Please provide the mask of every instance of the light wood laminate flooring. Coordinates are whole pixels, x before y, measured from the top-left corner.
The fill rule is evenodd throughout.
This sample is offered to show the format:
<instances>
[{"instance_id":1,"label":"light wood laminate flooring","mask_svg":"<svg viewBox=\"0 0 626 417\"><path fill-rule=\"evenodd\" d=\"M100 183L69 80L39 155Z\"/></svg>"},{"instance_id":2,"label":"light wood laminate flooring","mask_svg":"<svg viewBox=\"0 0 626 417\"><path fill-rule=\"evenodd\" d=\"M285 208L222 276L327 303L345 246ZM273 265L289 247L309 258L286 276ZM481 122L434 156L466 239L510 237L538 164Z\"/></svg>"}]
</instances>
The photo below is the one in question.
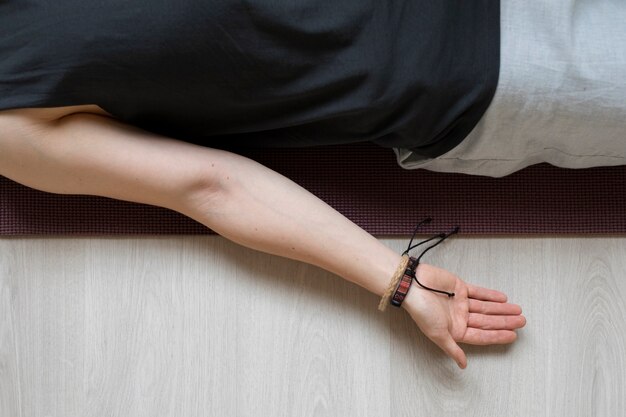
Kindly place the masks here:
<instances>
[{"instance_id":1,"label":"light wood laminate flooring","mask_svg":"<svg viewBox=\"0 0 626 417\"><path fill-rule=\"evenodd\" d=\"M626 237L455 237L427 254L424 261L451 270L469 282L502 290L523 307L528 323L511 346L467 347L468 367L464 372L424 337L404 309L389 307L384 314L377 310L378 296L316 267L248 250L215 235L129 238L0 238L0 417L205 416L365 417L436 416L559 416L613 417L626 416ZM408 239L383 239L385 243L401 252Z\"/></svg>"}]
</instances>

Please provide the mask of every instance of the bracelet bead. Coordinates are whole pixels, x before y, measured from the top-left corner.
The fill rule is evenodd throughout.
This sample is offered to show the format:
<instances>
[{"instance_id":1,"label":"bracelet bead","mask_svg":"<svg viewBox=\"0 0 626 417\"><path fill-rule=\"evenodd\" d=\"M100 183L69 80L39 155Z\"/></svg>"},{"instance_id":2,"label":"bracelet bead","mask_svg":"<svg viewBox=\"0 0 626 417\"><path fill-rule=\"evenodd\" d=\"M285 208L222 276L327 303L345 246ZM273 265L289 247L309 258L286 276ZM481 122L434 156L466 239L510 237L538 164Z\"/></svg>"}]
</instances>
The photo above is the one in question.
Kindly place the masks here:
<instances>
[{"instance_id":1,"label":"bracelet bead","mask_svg":"<svg viewBox=\"0 0 626 417\"><path fill-rule=\"evenodd\" d=\"M409 290L415 275L415 270L417 266L417 259L411 256L408 265L391 299L391 304L397 307L400 307Z\"/></svg>"},{"instance_id":2,"label":"bracelet bead","mask_svg":"<svg viewBox=\"0 0 626 417\"><path fill-rule=\"evenodd\" d=\"M404 273L410 260L408 255L403 255L400 263L394 274L391 279L388 287L382 297L379 303L378 308L379 310L384 312L388 303L388 302Z\"/></svg>"}]
</instances>

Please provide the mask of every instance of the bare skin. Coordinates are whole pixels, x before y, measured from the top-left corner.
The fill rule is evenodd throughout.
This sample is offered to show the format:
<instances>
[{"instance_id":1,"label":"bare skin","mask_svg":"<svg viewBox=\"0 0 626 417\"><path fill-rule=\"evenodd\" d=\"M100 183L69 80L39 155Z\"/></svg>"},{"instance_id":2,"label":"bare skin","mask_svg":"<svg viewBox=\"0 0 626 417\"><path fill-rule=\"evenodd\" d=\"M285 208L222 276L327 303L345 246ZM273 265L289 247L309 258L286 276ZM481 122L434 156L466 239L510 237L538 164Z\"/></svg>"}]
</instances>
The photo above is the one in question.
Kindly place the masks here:
<instances>
[{"instance_id":1,"label":"bare skin","mask_svg":"<svg viewBox=\"0 0 626 417\"><path fill-rule=\"evenodd\" d=\"M120 122L96 105L42 109L21 109L0 111L0 174L30 187L54 193L96 195L166 207L191 217L230 240L254 249L318 266L381 296L400 261L400 255L360 228L324 202L287 178L245 157L160 136ZM423 284L455 292L455 297L449 298L413 285L402 305L426 336L439 346L462 368L467 367L467 358L458 343L483 345L512 343L516 338L516 331L527 323L519 306L508 302L504 293L467 284L451 272L426 264L420 264L417 273Z\"/></svg>"}]
</instances>

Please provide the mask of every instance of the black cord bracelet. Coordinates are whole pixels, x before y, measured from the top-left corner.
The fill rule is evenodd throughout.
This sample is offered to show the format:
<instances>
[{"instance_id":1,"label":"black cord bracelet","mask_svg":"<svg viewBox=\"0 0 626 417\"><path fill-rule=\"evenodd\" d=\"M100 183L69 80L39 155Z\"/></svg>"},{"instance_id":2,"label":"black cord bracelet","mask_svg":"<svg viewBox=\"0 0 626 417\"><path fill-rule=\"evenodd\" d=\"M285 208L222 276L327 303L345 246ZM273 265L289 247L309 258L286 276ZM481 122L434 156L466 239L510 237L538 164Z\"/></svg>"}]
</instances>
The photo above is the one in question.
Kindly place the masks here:
<instances>
[{"instance_id":1,"label":"black cord bracelet","mask_svg":"<svg viewBox=\"0 0 626 417\"><path fill-rule=\"evenodd\" d=\"M439 241L423 250L415 262L410 262L409 266L407 270L418 285L427 290L447 295L449 297L453 297L455 293L431 288L424 285L419 281L416 275L416 270L424 254L441 243L452 235L457 234L460 228L456 225L449 233L440 233L430 238L413 245L412 244L415 237L419 229L424 224L432 222L432 217L427 217L417 225L406 249L403 253L403 255L408 255L409 251L419 246L435 239L439 238Z\"/></svg>"}]
</instances>

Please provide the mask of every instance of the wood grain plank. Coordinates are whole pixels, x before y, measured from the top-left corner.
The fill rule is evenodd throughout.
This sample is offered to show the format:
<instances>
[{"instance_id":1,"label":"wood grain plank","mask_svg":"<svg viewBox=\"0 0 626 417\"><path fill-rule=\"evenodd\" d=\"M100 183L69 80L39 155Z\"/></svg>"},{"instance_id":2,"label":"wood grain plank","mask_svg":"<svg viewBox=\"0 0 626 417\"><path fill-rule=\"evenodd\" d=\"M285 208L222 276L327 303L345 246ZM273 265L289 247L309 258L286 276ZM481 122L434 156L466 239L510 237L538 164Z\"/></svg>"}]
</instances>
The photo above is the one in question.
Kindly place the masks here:
<instances>
[{"instance_id":1,"label":"wood grain plank","mask_svg":"<svg viewBox=\"0 0 626 417\"><path fill-rule=\"evenodd\" d=\"M48 416L53 409L59 415L78 415L83 409L82 396L77 394L83 390L83 352L84 346L83 333L84 283L81 274L85 262L77 241L68 241L56 247L53 240L43 239L26 247L23 241L3 240L3 248L13 255L11 259L2 258L11 265L4 278L13 290L10 307L17 355L17 379L14 383L21 387L19 406L22 416Z\"/></svg>"},{"instance_id":2,"label":"wood grain plank","mask_svg":"<svg viewBox=\"0 0 626 417\"><path fill-rule=\"evenodd\" d=\"M319 268L245 249L216 236L137 238L38 238L0 239L0 416L178 416L201 415L249 416L432 416L624 416L626 381L626 279L626 237L535 237L529 238L455 237L428 254L425 261L445 268L476 284L501 289L523 307L529 325L519 332L519 341L511 346L467 347L469 369L462 371L422 335L404 310L392 308L381 314L377 309L378 297ZM406 239L384 239L386 244L401 252Z\"/></svg>"},{"instance_id":3,"label":"wood grain plank","mask_svg":"<svg viewBox=\"0 0 626 417\"><path fill-rule=\"evenodd\" d=\"M8 241L0 239L0 416L23 416L21 402L21 387L19 373L21 364L17 340L15 310L16 285L13 260L14 256L14 246Z\"/></svg>"}]
</instances>

